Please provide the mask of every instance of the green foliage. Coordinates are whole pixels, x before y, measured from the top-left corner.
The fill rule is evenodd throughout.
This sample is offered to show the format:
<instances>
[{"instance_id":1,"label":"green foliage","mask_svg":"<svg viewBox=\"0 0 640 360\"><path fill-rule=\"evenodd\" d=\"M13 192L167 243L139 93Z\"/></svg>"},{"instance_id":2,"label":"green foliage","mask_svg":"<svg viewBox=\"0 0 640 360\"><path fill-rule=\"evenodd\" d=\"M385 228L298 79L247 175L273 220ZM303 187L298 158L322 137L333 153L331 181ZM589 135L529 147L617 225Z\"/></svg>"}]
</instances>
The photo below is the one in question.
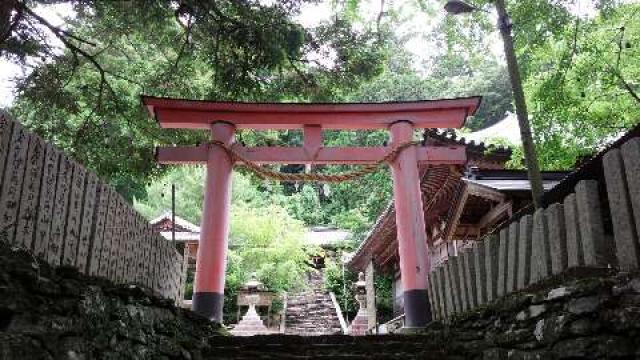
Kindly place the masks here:
<instances>
[{"instance_id":1,"label":"green foliage","mask_svg":"<svg viewBox=\"0 0 640 360\"><path fill-rule=\"evenodd\" d=\"M541 161L547 169L564 169L572 167L581 156L590 154L619 134L640 121L640 85L637 81L640 77L640 45L640 4L629 4L620 6L591 20L575 20L563 28L563 32L543 43L531 58L531 64L540 70L530 76L526 84Z\"/></svg>"}]
</instances>

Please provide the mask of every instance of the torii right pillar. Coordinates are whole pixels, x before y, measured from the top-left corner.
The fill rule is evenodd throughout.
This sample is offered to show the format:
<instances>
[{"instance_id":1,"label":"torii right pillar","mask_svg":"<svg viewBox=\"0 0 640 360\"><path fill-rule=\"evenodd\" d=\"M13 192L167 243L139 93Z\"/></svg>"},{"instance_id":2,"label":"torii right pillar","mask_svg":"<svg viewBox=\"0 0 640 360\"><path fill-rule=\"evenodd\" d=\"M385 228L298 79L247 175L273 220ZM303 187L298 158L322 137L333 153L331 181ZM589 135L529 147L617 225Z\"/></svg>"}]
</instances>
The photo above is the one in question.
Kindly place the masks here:
<instances>
[{"instance_id":1,"label":"torii right pillar","mask_svg":"<svg viewBox=\"0 0 640 360\"><path fill-rule=\"evenodd\" d=\"M418 168L418 160L416 148L414 146L403 149L390 164L393 180L394 203L396 212L396 222L399 251L401 279L403 290L405 321L405 328L423 328L431 321L431 310L427 292L428 284L427 276L430 267L427 249L424 214ZM404 143L413 140L414 125L408 121L397 121L389 126L392 146Z\"/></svg>"}]
</instances>

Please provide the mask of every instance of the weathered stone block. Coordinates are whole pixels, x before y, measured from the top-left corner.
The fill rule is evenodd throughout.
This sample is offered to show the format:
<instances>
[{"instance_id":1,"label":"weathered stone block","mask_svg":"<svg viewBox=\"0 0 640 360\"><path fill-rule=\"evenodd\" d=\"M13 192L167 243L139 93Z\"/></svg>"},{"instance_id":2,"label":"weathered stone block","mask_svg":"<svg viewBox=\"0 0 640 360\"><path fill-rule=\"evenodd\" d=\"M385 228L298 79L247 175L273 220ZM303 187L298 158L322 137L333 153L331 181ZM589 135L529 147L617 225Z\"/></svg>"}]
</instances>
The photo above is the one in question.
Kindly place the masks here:
<instances>
[{"instance_id":1,"label":"weathered stone block","mask_svg":"<svg viewBox=\"0 0 640 360\"><path fill-rule=\"evenodd\" d=\"M508 260L509 236L509 232L508 228L500 231L499 242L498 264L497 283L497 297L501 297L505 295L506 291L507 275L509 267Z\"/></svg>"},{"instance_id":2,"label":"weathered stone block","mask_svg":"<svg viewBox=\"0 0 640 360\"><path fill-rule=\"evenodd\" d=\"M509 225L508 232L507 263L507 269L505 290L505 294L513 292L517 287L518 257L519 222L513 222Z\"/></svg>"},{"instance_id":3,"label":"weathered stone block","mask_svg":"<svg viewBox=\"0 0 640 360\"><path fill-rule=\"evenodd\" d=\"M462 256L461 252L459 252L457 257L456 266L457 270L460 299L461 308L463 312L469 310L468 293L466 286L466 273L464 260Z\"/></svg>"},{"instance_id":4,"label":"weathered stone block","mask_svg":"<svg viewBox=\"0 0 640 360\"><path fill-rule=\"evenodd\" d=\"M462 294L459 274L459 262L457 256L451 256L448 260L449 265L451 288L452 286L452 294L454 306L456 313L460 313L464 311L462 298Z\"/></svg>"},{"instance_id":5,"label":"weathered stone block","mask_svg":"<svg viewBox=\"0 0 640 360\"><path fill-rule=\"evenodd\" d=\"M480 305L484 304L486 302L487 292L487 282L485 260L485 243L474 242L473 247L474 269L475 277L475 283L477 299L477 304Z\"/></svg>"},{"instance_id":6,"label":"weathered stone block","mask_svg":"<svg viewBox=\"0 0 640 360\"><path fill-rule=\"evenodd\" d=\"M535 283L548 277L551 273L551 265L549 247L548 231L544 211L543 209L539 209L534 213L533 220L532 251L531 274L531 283Z\"/></svg>"},{"instance_id":7,"label":"weathered stone block","mask_svg":"<svg viewBox=\"0 0 640 360\"><path fill-rule=\"evenodd\" d=\"M577 202L575 193L569 195L565 198L563 207L564 209L567 246L567 264L569 268L580 266L584 265L584 258L580 227L578 216Z\"/></svg>"},{"instance_id":8,"label":"weathered stone block","mask_svg":"<svg viewBox=\"0 0 640 360\"><path fill-rule=\"evenodd\" d=\"M622 156L625 170L626 180L628 187L628 192L633 211L637 237L636 240L639 241L638 237L640 237L640 138L634 138L629 140L624 144L621 147Z\"/></svg>"},{"instance_id":9,"label":"weathered stone block","mask_svg":"<svg viewBox=\"0 0 640 360\"><path fill-rule=\"evenodd\" d=\"M454 300L454 289L453 284L451 280L451 265L449 259L443 263L443 274L446 303L447 315L449 318L458 311Z\"/></svg>"},{"instance_id":10,"label":"weathered stone block","mask_svg":"<svg viewBox=\"0 0 640 360\"><path fill-rule=\"evenodd\" d=\"M598 191L598 182L591 180L581 180L576 187L576 199L578 211L578 215L585 265L599 267L606 267L614 262L613 246L607 240L604 234Z\"/></svg>"},{"instance_id":11,"label":"weathered stone block","mask_svg":"<svg viewBox=\"0 0 640 360\"><path fill-rule=\"evenodd\" d=\"M436 289L438 300L439 305L438 309L440 313L440 319L444 321L449 316L448 311L446 299L446 292L445 283L444 270L443 266L438 266L435 271L436 285Z\"/></svg>"},{"instance_id":12,"label":"weathered stone block","mask_svg":"<svg viewBox=\"0 0 640 360\"><path fill-rule=\"evenodd\" d=\"M611 149L603 156L603 163L609 206L611 212L616 250L616 254L618 265L622 270L632 270L638 268L640 264L640 250L631 201L629 194L627 182L623 160L619 149Z\"/></svg>"},{"instance_id":13,"label":"weathered stone block","mask_svg":"<svg viewBox=\"0 0 640 360\"><path fill-rule=\"evenodd\" d=\"M530 281L530 272L532 241L532 215L525 215L520 219L518 237L518 254L517 289L522 289L528 285Z\"/></svg>"},{"instance_id":14,"label":"weathered stone block","mask_svg":"<svg viewBox=\"0 0 640 360\"><path fill-rule=\"evenodd\" d=\"M493 234L484 239L485 250L484 254L485 258L485 270L487 282L486 283L486 301L491 302L497 298L498 278L498 264L499 242L497 235Z\"/></svg>"},{"instance_id":15,"label":"weathered stone block","mask_svg":"<svg viewBox=\"0 0 640 360\"><path fill-rule=\"evenodd\" d=\"M549 206L545 212L547 220L551 260L551 268L553 274L561 274L567 267L567 251L566 230L564 220L564 209L563 205L557 203Z\"/></svg>"},{"instance_id":16,"label":"weathered stone block","mask_svg":"<svg viewBox=\"0 0 640 360\"><path fill-rule=\"evenodd\" d=\"M464 248L461 254L464 266L463 267L465 274L465 287L467 295L468 308L471 309L475 308L477 305L477 292L475 274L476 276L475 267L474 255L471 248Z\"/></svg>"}]
</instances>

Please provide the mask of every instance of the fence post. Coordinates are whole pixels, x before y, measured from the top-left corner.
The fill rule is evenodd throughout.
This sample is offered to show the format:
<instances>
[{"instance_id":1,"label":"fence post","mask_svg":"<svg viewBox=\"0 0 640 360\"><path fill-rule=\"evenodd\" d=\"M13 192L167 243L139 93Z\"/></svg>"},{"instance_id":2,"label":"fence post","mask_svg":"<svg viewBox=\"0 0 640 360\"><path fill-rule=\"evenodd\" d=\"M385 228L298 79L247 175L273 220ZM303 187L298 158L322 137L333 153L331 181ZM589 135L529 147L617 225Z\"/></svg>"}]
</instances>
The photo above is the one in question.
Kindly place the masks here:
<instances>
[{"instance_id":1,"label":"fence post","mask_svg":"<svg viewBox=\"0 0 640 360\"><path fill-rule=\"evenodd\" d=\"M487 278L486 274L485 253L485 242L474 242L473 247L473 251L475 274L475 283L477 298L477 304L480 305L484 304L486 302L487 294ZM484 241L487 242L486 238Z\"/></svg>"},{"instance_id":2,"label":"fence post","mask_svg":"<svg viewBox=\"0 0 640 360\"><path fill-rule=\"evenodd\" d=\"M497 298L498 280L498 267L499 240L496 235L491 235L485 239L485 254L484 252L485 260L485 270L487 282L486 285L486 301L491 302Z\"/></svg>"},{"instance_id":3,"label":"fence post","mask_svg":"<svg viewBox=\"0 0 640 360\"><path fill-rule=\"evenodd\" d=\"M605 238L602 221L598 191L598 183L593 180L581 180L576 187L576 196L580 229L585 265L599 267L606 267L614 262L613 249Z\"/></svg>"},{"instance_id":4,"label":"fence post","mask_svg":"<svg viewBox=\"0 0 640 360\"><path fill-rule=\"evenodd\" d=\"M621 146L622 155L625 169L628 192L633 211L636 228L636 233L638 236L635 240L640 241L639 237L640 237L640 137L631 139Z\"/></svg>"},{"instance_id":5,"label":"fence post","mask_svg":"<svg viewBox=\"0 0 640 360\"><path fill-rule=\"evenodd\" d=\"M506 228L500 231L499 242L498 262L497 285L497 297L500 298L506 294L507 274L509 268L508 259L509 237L509 230L510 229Z\"/></svg>"},{"instance_id":6,"label":"fence post","mask_svg":"<svg viewBox=\"0 0 640 360\"><path fill-rule=\"evenodd\" d=\"M549 206L546 211L551 258L551 268L553 274L559 274L567 268L567 249L566 230L564 220L564 208L562 204L555 203Z\"/></svg>"},{"instance_id":7,"label":"fence post","mask_svg":"<svg viewBox=\"0 0 640 360\"><path fill-rule=\"evenodd\" d=\"M610 211L611 212L618 265L622 270L632 270L638 268L640 251L638 244L638 236L634 219L632 206L625 174L625 168L621 154L620 149L611 149L603 156L603 165Z\"/></svg>"},{"instance_id":8,"label":"fence post","mask_svg":"<svg viewBox=\"0 0 640 360\"><path fill-rule=\"evenodd\" d=\"M517 273L519 265L518 262L518 250L519 228L519 223L514 221L509 225L508 234L507 259L507 268L506 281L505 294L508 294L514 291L517 287Z\"/></svg>"},{"instance_id":9,"label":"fence post","mask_svg":"<svg viewBox=\"0 0 640 360\"><path fill-rule=\"evenodd\" d=\"M580 227L578 216L577 202L575 193L573 193L564 198L564 211L566 231L567 265L570 268L584 265L584 258Z\"/></svg>"},{"instance_id":10,"label":"fence post","mask_svg":"<svg viewBox=\"0 0 640 360\"><path fill-rule=\"evenodd\" d=\"M462 255L463 267L465 274L464 275L466 283L465 283L464 287L466 290L466 297L468 304L468 308L471 309L475 308L477 305L477 291L476 286L475 271L475 267L474 256L472 252L472 248L463 248Z\"/></svg>"},{"instance_id":11,"label":"fence post","mask_svg":"<svg viewBox=\"0 0 640 360\"><path fill-rule=\"evenodd\" d=\"M517 272L518 276L516 289L524 289L530 282L531 263L532 243L532 215L524 215L520 220L519 224L518 249L518 270Z\"/></svg>"}]
</instances>

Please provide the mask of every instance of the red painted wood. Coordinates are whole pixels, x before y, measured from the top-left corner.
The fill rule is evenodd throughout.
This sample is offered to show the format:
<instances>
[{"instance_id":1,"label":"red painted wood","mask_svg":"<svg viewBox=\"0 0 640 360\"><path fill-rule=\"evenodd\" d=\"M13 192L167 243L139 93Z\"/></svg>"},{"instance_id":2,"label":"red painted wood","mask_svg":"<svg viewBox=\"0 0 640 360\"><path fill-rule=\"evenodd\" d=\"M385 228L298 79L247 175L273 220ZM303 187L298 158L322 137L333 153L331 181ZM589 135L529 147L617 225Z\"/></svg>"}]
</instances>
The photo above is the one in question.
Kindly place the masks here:
<instances>
[{"instance_id":1,"label":"red painted wood","mask_svg":"<svg viewBox=\"0 0 640 360\"><path fill-rule=\"evenodd\" d=\"M229 213L231 189L232 161L226 152L219 147L212 146L209 150L207 169L205 193L199 248L197 256L195 282L195 292L207 292L224 293L227 245L229 228ZM212 138L230 145L234 139L235 128L231 125L224 123L216 123L211 126Z\"/></svg>"},{"instance_id":2,"label":"red painted wood","mask_svg":"<svg viewBox=\"0 0 640 360\"><path fill-rule=\"evenodd\" d=\"M396 213L397 234L399 250L401 277L403 291L416 290L424 290L428 289L427 275L430 270L422 200L417 162L417 156L415 148L407 148L402 151L391 165L391 170L393 178L394 202ZM391 138L394 145L411 140L413 135L413 129L412 124L405 122L399 122L391 126Z\"/></svg>"},{"instance_id":3,"label":"red painted wood","mask_svg":"<svg viewBox=\"0 0 640 360\"><path fill-rule=\"evenodd\" d=\"M247 158L255 162L265 164L372 164L383 158L391 149L391 147L319 147L314 159L314 150L310 151L302 147L245 147L238 145L233 145L233 149ZM418 163L445 164L462 164L466 162L465 146L427 146L425 147L416 147ZM191 164L207 162L208 146L203 145L196 147L169 147L157 149L157 162L165 164Z\"/></svg>"},{"instance_id":4,"label":"red painted wood","mask_svg":"<svg viewBox=\"0 0 640 360\"><path fill-rule=\"evenodd\" d=\"M299 104L285 103L271 104L200 101L166 98L142 97L143 103L159 122L162 128L208 129L213 122L218 121L230 122L238 128L265 129L286 129L301 128L307 125L321 125L326 129L384 129L399 119L413 122L415 128L457 128L462 126L467 116L473 115L480 103L480 97L406 102L334 104Z\"/></svg>"}]
</instances>

